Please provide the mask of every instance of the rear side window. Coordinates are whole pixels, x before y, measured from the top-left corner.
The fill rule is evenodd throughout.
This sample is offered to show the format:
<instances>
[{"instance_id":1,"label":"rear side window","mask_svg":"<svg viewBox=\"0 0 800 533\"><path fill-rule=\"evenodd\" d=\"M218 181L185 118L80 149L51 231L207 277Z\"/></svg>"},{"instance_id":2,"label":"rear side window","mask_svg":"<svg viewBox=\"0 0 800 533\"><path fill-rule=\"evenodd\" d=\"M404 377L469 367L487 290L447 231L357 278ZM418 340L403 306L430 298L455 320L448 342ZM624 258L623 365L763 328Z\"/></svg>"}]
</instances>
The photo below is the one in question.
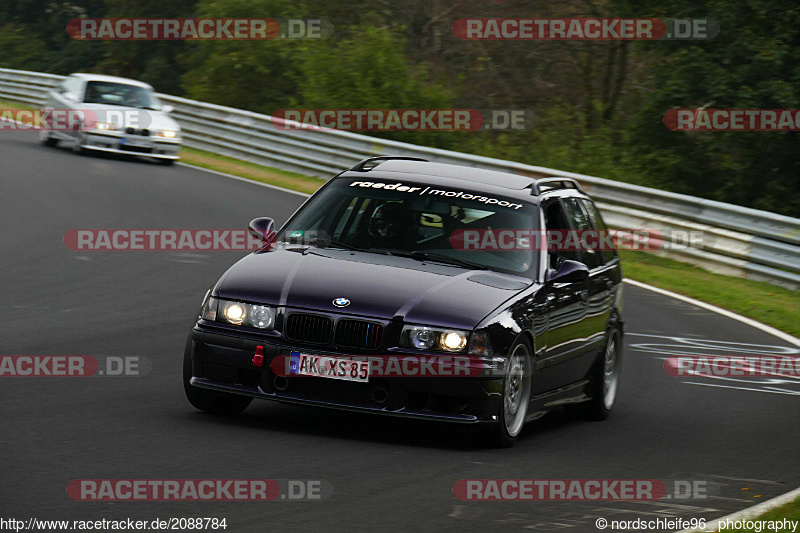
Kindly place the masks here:
<instances>
[{"instance_id":1,"label":"rear side window","mask_svg":"<svg viewBox=\"0 0 800 533\"><path fill-rule=\"evenodd\" d=\"M580 200L588 215L593 225L597 230L606 233L608 230L604 222L601 215L594 202L587 200ZM601 249L598 253L603 263L607 263L617 258L617 253L616 249ZM608 240L603 241L608 243Z\"/></svg>"},{"instance_id":2,"label":"rear side window","mask_svg":"<svg viewBox=\"0 0 800 533\"><path fill-rule=\"evenodd\" d=\"M579 200L575 198L566 198L563 201L567 215L571 220L575 228L578 232L579 239L582 239L584 233L595 229L590 221L588 214L583 208ZM578 252L579 260L585 264L591 269L600 266L601 260L596 251L587 247L582 249Z\"/></svg>"}]
</instances>

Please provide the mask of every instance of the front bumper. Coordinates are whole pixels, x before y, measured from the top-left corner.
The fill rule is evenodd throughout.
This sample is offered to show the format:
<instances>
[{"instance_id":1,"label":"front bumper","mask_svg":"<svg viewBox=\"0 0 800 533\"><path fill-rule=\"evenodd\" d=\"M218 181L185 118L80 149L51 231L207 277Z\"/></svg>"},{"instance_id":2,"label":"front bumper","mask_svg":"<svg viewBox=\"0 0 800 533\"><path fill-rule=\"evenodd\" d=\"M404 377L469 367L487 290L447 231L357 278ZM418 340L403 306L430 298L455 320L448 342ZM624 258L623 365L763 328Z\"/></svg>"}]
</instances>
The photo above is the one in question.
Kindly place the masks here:
<instances>
[{"instance_id":1,"label":"front bumper","mask_svg":"<svg viewBox=\"0 0 800 533\"><path fill-rule=\"evenodd\" d=\"M192 360L192 377L190 383L196 387L285 403L409 418L433 420L467 424L496 421L501 401L502 379L495 377L373 377L367 384L319 377L295 376L279 376L274 373L271 363L276 358L288 356L292 350L308 353L308 349L282 344L281 339L256 339L209 331L196 326L192 331L186 349ZM264 358L262 368L254 367L252 361L257 346L263 346ZM325 351L326 355L348 356L349 354Z\"/></svg>"},{"instance_id":2,"label":"front bumper","mask_svg":"<svg viewBox=\"0 0 800 533\"><path fill-rule=\"evenodd\" d=\"M144 156L159 159L167 159L178 160L182 142L179 138L170 140L152 137L133 136L113 133L107 133L87 132L83 137L80 144L83 149L119 154Z\"/></svg>"}]
</instances>

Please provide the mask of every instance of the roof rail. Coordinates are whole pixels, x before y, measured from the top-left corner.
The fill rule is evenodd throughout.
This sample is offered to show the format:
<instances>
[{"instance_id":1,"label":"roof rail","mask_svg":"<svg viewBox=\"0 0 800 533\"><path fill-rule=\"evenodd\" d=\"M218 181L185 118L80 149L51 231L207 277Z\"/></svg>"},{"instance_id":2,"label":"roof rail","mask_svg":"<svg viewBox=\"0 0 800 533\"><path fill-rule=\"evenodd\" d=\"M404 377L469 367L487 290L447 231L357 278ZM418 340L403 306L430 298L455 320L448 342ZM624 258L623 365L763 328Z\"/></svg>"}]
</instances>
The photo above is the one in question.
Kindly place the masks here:
<instances>
[{"instance_id":1,"label":"roof rail","mask_svg":"<svg viewBox=\"0 0 800 533\"><path fill-rule=\"evenodd\" d=\"M531 185L532 195L538 195L550 190L559 189L570 189L568 188L576 189L581 192L584 192L578 181L572 178L554 177L548 177L546 178L538 179Z\"/></svg>"},{"instance_id":2,"label":"roof rail","mask_svg":"<svg viewBox=\"0 0 800 533\"><path fill-rule=\"evenodd\" d=\"M354 166L349 170L354 171L359 171L361 172L368 171L375 167L380 162L388 160L404 160L426 162L429 160L416 157L408 156L379 156L365 159ZM371 165L369 164L374 162L375 164Z\"/></svg>"}]
</instances>

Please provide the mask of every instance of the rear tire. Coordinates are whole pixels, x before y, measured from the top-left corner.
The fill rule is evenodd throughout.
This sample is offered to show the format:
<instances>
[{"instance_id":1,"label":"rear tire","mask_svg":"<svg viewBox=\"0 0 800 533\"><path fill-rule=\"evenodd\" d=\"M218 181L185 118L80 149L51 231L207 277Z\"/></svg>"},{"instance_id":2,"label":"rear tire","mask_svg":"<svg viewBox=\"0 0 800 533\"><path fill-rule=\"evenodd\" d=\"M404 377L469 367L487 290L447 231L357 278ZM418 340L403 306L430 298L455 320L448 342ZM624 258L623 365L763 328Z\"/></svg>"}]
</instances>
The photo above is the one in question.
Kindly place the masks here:
<instances>
[{"instance_id":1,"label":"rear tire","mask_svg":"<svg viewBox=\"0 0 800 533\"><path fill-rule=\"evenodd\" d=\"M619 388L622 358L622 348L621 335L618 327L613 326L608 332L606 343L592 370L591 383L591 390L592 400L575 406L575 410L586 419L599 421L606 420L609 416L616 402L617 393Z\"/></svg>"},{"instance_id":2,"label":"rear tire","mask_svg":"<svg viewBox=\"0 0 800 533\"><path fill-rule=\"evenodd\" d=\"M510 447L514 445L523 429L528 410L532 388L533 376L531 356L532 351L531 346L527 339L523 337L512 346L506 368L506 374L503 381L502 394L502 400L498 410L498 422L492 424L488 431L489 444L495 447Z\"/></svg>"},{"instance_id":3,"label":"rear tire","mask_svg":"<svg viewBox=\"0 0 800 533\"><path fill-rule=\"evenodd\" d=\"M210 390L197 387L190 384L192 376L192 364L190 348L191 339L187 343L187 348L184 356L183 373L183 381L185 394L191 405L198 409L212 414L229 416L238 414L245 410L253 400L249 397Z\"/></svg>"},{"instance_id":4,"label":"rear tire","mask_svg":"<svg viewBox=\"0 0 800 533\"><path fill-rule=\"evenodd\" d=\"M157 163L160 165L165 166L171 166L175 164L176 160L168 159L157 159Z\"/></svg>"}]
</instances>

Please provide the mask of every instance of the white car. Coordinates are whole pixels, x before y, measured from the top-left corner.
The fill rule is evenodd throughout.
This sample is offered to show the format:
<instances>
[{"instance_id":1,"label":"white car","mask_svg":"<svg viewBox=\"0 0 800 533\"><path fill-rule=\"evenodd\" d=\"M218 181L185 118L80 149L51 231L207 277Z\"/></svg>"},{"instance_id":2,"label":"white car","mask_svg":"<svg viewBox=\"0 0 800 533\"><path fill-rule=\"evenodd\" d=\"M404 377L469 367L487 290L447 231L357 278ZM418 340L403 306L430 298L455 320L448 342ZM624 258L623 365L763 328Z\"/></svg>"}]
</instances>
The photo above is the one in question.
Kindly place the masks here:
<instances>
[{"instance_id":1,"label":"white car","mask_svg":"<svg viewBox=\"0 0 800 533\"><path fill-rule=\"evenodd\" d=\"M40 141L47 146L54 146L61 141L80 153L96 151L151 157L168 166L179 160L179 150L182 142L180 125L168 114L174 109L169 105L162 105L152 87L145 83L121 77L76 73L63 80L54 90L49 92L44 110L52 119L48 121L48 126L40 131Z\"/></svg>"}]
</instances>

